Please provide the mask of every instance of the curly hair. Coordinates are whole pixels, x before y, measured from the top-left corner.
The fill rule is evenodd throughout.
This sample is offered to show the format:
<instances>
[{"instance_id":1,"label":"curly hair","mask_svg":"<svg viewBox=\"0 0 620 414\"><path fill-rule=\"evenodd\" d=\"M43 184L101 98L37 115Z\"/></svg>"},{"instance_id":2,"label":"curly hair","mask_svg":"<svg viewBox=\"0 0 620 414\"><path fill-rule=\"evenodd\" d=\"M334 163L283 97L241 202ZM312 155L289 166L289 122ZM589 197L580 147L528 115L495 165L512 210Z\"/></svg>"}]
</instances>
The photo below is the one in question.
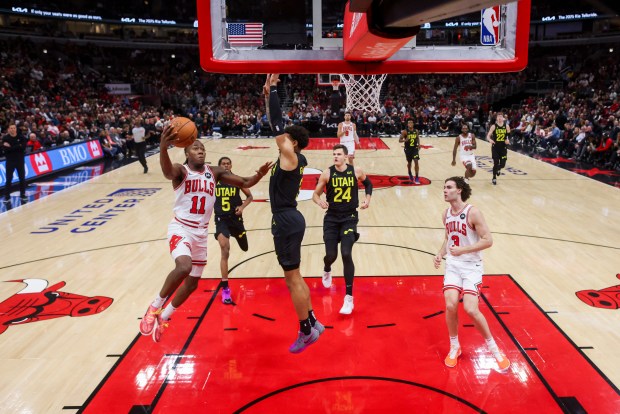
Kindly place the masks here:
<instances>
[{"instance_id":1,"label":"curly hair","mask_svg":"<svg viewBox=\"0 0 620 414\"><path fill-rule=\"evenodd\" d=\"M446 179L445 182L451 181L455 182L457 188L461 190L461 197L462 201L466 201L470 198L472 194L472 190L469 184L466 182L464 177L459 176L455 176Z\"/></svg>"},{"instance_id":2,"label":"curly hair","mask_svg":"<svg viewBox=\"0 0 620 414\"><path fill-rule=\"evenodd\" d=\"M297 141L299 149L303 149L308 146L309 140L309 133L307 129L303 127L296 125L285 127L284 132L291 136L293 140Z\"/></svg>"}]
</instances>

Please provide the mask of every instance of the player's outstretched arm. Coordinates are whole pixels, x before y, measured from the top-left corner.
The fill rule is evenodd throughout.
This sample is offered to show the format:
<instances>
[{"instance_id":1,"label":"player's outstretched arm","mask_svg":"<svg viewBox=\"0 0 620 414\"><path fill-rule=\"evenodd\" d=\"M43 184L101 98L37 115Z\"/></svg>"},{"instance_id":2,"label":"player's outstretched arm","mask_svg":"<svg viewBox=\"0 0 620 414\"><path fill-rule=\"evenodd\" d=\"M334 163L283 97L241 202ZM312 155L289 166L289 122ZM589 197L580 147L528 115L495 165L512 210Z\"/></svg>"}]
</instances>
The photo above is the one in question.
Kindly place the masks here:
<instances>
[{"instance_id":1,"label":"player's outstretched arm","mask_svg":"<svg viewBox=\"0 0 620 414\"><path fill-rule=\"evenodd\" d=\"M326 201L321 198L321 196L323 193L329 179L330 170L326 169L321 174L318 181L312 197L313 201L323 209L327 209L329 205Z\"/></svg>"},{"instance_id":2,"label":"player's outstretched arm","mask_svg":"<svg viewBox=\"0 0 620 414\"><path fill-rule=\"evenodd\" d=\"M241 177L221 167L211 167L215 175L216 182L221 181L227 184L242 188L246 188L254 186L257 183L265 176L272 166L273 162L265 162L256 172L256 174L250 177Z\"/></svg>"},{"instance_id":3,"label":"player's outstretched arm","mask_svg":"<svg viewBox=\"0 0 620 414\"><path fill-rule=\"evenodd\" d=\"M183 168L180 164L176 163L173 164L168 153L168 147L174 144L177 139L176 137L177 133L169 124L163 130L160 143L160 166L165 177L169 180L173 180L174 184L182 180L184 175Z\"/></svg>"},{"instance_id":4,"label":"player's outstretched arm","mask_svg":"<svg viewBox=\"0 0 620 414\"><path fill-rule=\"evenodd\" d=\"M277 88L277 84L279 83L279 74L269 74L266 83L263 87L263 92L268 85L269 89L269 93L266 97L267 111L268 117L272 130L277 133L282 133L284 129L284 125Z\"/></svg>"},{"instance_id":5,"label":"player's outstretched arm","mask_svg":"<svg viewBox=\"0 0 620 414\"><path fill-rule=\"evenodd\" d=\"M475 135L472 133L471 132L472 146L472 150L473 150L477 149L477 143Z\"/></svg>"},{"instance_id":6,"label":"player's outstretched arm","mask_svg":"<svg viewBox=\"0 0 620 414\"><path fill-rule=\"evenodd\" d=\"M273 131L273 127L271 124L271 118L269 104L270 86L270 74L267 74L265 84L263 85L262 92L264 96L267 119L270 125L270 127Z\"/></svg>"}]
</instances>

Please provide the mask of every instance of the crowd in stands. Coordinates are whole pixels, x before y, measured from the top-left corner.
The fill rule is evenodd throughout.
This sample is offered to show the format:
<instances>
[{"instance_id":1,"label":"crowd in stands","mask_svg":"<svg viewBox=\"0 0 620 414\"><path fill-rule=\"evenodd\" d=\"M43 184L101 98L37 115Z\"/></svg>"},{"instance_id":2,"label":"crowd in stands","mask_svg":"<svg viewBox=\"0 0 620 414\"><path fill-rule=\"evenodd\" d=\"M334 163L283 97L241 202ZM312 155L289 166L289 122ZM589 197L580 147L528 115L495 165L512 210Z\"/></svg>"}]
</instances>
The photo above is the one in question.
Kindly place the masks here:
<instances>
[{"instance_id":1,"label":"crowd in stands","mask_svg":"<svg viewBox=\"0 0 620 414\"><path fill-rule=\"evenodd\" d=\"M530 97L514 108L506 112L514 131L515 141L527 151L553 157L563 157L591 163L599 167L620 169L620 102L619 59L618 54L596 54L588 61L584 59L580 70L572 71L565 76L564 88L553 91L541 97ZM568 66L578 68L577 61L572 65L569 61Z\"/></svg>"},{"instance_id":2,"label":"crowd in stands","mask_svg":"<svg viewBox=\"0 0 620 414\"><path fill-rule=\"evenodd\" d=\"M132 128L142 125L152 146L156 145L163 126L176 114L190 117L195 121L201 135L246 136L270 135L260 87L264 81L264 75L225 75L204 73L199 68L197 51L178 52L174 57L169 51L95 47L66 44L61 49L52 44L33 44L25 40L0 41L0 127L3 132L10 122L16 122L22 135L30 139L32 151L82 140L99 139L108 155L117 158L132 155ZM617 94L620 88L617 53L606 53L607 46L594 53L591 47L575 48L550 63L547 51L539 54L533 51L527 71L514 74L430 75L389 75L382 89L381 110L377 112L354 111L352 115L360 135L398 135L410 117L422 133L443 136L459 134L461 123L466 122L480 137L484 136L492 115L493 98L505 90L522 91L526 81L534 79L557 79L564 88L532 95L503 109L513 130L516 144L528 152L575 158L611 168L619 168L618 156L620 107ZM344 86L335 98L333 87L317 86L316 77L309 75L284 75L280 92L287 105L284 116L287 123L305 125L314 136L332 136L345 108ZM110 95L103 85L116 82L132 84L133 95Z\"/></svg>"}]
</instances>

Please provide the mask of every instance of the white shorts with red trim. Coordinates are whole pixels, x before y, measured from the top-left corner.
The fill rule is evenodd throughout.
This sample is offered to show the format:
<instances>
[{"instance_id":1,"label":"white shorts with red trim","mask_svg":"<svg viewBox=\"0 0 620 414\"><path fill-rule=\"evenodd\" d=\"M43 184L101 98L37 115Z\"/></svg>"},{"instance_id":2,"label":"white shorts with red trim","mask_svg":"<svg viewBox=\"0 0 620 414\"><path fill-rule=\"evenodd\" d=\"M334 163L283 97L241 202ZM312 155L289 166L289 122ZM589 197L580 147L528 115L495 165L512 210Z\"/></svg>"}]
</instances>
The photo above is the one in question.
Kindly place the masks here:
<instances>
[{"instance_id":1,"label":"white shorts with red trim","mask_svg":"<svg viewBox=\"0 0 620 414\"><path fill-rule=\"evenodd\" d=\"M477 164L476 159L474 154L470 154L472 155L465 155L460 157L460 159L464 166L466 167L467 164L471 164L471 168L474 170L478 169L477 168Z\"/></svg>"},{"instance_id":2,"label":"white shorts with red trim","mask_svg":"<svg viewBox=\"0 0 620 414\"><path fill-rule=\"evenodd\" d=\"M468 262L452 260L446 260L446 267L444 279L444 285L443 290L451 289L455 289L465 294L472 294L478 296L480 295L479 288L482 283L482 277L484 270L482 261L472 262Z\"/></svg>"},{"instance_id":3,"label":"white shorts with red trim","mask_svg":"<svg viewBox=\"0 0 620 414\"><path fill-rule=\"evenodd\" d=\"M181 256L189 256L192 260L192 268L189 275L193 277L201 277L204 269L207 263L207 250L208 228L195 229L185 226L174 219L169 225L167 236L171 255L174 260Z\"/></svg>"},{"instance_id":4,"label":"white shorts with red trim","mask_svg":"<svg viewBox=\"0 0 620 414\"><path fill-rule=\"evenodd\" d=\"M355 142L353 141L346 141L340 143L345 146L347 149L349 157L350 156L354 156L355 152Z\"/></svg>"}]
</instances>

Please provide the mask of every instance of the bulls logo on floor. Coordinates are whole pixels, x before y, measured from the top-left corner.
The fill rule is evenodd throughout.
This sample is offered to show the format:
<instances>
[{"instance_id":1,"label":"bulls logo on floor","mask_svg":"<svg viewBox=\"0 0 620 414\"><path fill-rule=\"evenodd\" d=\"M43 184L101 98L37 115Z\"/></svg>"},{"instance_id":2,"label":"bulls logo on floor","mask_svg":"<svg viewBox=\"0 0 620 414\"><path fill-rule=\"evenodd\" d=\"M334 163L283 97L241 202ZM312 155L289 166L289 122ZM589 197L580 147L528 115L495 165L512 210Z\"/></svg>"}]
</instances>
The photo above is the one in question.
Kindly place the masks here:
<instances>
[{"instance_id":1,"label":"bulls logo on floor","mask_svg":"<svg viewBox=\"0 0 620 414\"><path fill-rule=\"evenodd\" d=\"M94 315L107 309L113 302L112 298L101 296L90 297L77 294L58 291L67 284L60 282L48 288L48 281L43 279L24 279L22 280L12 280L7 282L21 282L26 284L25 288L0 303L0 334L4 333L10 326L57 318L67 316L73 317Z\"/></svg>"},{"instance_id":2,"label":"bulls logo on floor","mask_svg":"<svg viewBox=\"0 0 620 414\"><path fill-rule=\"evenodd\" d=\"M592 307L606 309L616 309L620 308L620 285L615 285L610 287L598 290L583 290L576 292L576 296L583 302ZM620 273L615 275L620 280Z\"/></svg>"},{"instance_id":3,"label":"bulls logo on floor","mask_svg":"<svg viewBox=\"0 0 620 414\"><path fill-rule=\"evenodd\" d=\"M430 179L424 177L420 177L420 185L410 181L409 177L405 176L393 176L378 174L370 174L366 174L373 184L373 190L383 189L398 186L406 186L408 187L430 185L431 183ZM299 201L306 201L312 199L312 195L317 184L322 171L311 167L305 167L303 175L303 179L297 199ZM254 199L255 202L265 202L270 201L267 199ZM364 189L363 184L359 181L359 188Z\"/></svg>"}]
</instances>

